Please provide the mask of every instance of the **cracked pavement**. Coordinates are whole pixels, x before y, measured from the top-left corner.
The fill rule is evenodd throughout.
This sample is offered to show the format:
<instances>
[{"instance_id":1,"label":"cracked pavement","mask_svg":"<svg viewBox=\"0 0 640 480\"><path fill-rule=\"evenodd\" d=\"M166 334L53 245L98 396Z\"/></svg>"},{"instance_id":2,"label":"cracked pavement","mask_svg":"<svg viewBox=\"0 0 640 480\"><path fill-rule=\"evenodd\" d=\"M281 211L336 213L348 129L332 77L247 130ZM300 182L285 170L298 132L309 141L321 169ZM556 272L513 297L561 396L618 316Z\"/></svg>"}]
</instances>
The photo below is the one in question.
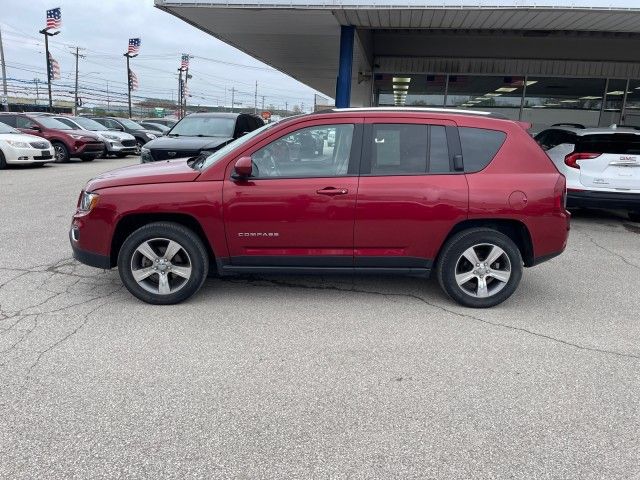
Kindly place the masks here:
<instances>
[{"instance_id":1,"label":"cracked pavement","mask_svg":"<svg viewBox=\"0 0 640 480\"><path fill-rule=\"evenodd\" d=\"M200 293L185 304L167 307L144 305L123 289L116 272L83 267L71 259L66 228L83 182L100 172L137 161L131 158L0 171L0 478L426 478L619 479L640 478L640 356L639 333L640 227L611 212L587 212L575 216L566 254L525 272L520 288L508 302L489 310L468 310L455 305L440 292L436 282L410 278L249 276L208 280Z\"/></svg>"}]
</instances>

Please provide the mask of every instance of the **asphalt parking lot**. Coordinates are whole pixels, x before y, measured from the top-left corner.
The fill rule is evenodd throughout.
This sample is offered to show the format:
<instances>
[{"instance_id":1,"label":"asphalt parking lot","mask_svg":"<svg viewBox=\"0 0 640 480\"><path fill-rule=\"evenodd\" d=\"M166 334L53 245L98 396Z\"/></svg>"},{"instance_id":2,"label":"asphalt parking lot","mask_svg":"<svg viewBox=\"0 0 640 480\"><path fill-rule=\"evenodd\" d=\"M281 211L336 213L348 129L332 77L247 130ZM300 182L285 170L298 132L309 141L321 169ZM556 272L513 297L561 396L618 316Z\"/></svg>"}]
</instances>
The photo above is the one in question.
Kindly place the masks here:
<instances>
[{"instance_id":1,"label":"asphalt parking lot","mask_svg":"<svg viewBox=\"0 0 640 480\"><path fill-rule=\"evenodd\" d=\"M116 272L82 267L72 259L67 235L70 218L83 183L99 172L138 161L130 158L34 168L13 168L0 172L0 478L413 478L640 479L640 227L611 212L583 213L574 217L568 251L557 259L525 272L520 288L510 300L490 310L470 310L455 305L440 292L436 282L409 278L329 277L248 277L209 279L201 292L184 304L164 308L140 303L123 288Z\"/></svg>"}]
</instances>

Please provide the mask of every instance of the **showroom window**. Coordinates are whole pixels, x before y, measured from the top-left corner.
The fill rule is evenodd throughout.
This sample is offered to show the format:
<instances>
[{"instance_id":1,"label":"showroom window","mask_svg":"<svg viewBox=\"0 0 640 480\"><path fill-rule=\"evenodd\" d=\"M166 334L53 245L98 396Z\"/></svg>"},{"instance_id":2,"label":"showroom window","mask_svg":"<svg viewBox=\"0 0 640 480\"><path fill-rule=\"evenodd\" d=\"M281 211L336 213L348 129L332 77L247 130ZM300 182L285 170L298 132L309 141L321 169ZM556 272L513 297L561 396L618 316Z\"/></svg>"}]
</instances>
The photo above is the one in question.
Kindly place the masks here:
<instances>
[{"instance_id":1,"label":"showroom window","mask_svg":"<svg viewBox=\"0 0 640 480\"><path fill-rule=\"evenodd\" d=\"M376 74L374 83L375 93L377 100L375 104L382 106L431 107L442 107L444 103L446 80L446 75L430 75Z\"/></svg>"},{"instance_id":2,"label":"showroom window","mask_svg":"<svg viewBox=\"0 0 640 480\"><path fill-rule=\"evenodd\" d=\"M519 117L525 80L524 77L503 76L479 76L449 75L446 106L467 109L496 112L510 119L518 119Z\"/></svg>"}]
</instances>

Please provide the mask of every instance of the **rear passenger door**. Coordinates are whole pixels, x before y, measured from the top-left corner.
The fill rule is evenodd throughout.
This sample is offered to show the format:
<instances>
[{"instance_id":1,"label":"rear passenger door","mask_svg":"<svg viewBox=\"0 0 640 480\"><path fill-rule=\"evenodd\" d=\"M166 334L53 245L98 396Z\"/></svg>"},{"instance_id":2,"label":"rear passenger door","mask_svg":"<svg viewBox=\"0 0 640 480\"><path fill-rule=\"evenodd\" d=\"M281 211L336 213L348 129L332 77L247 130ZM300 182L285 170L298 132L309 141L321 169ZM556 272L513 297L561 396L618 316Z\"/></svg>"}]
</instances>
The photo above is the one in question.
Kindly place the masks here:
<instances>
[{"instance_id":1,"label":"rear passenger door","mask_svg":"<svg viewBox=\"0 0 640 480\"><path fill-rule=\"evenodd\" d=\"M468 188L464 173L454 171L454 156L460 155L461 151L455 123L439 120L417 119L397 119L392 122L381 122L376 119L366 119L363 143L363 152L356 210L354 237L355 267L430 269L441 244L453 225L467 218L468 198Z\"/></svg>"}]
</instances>

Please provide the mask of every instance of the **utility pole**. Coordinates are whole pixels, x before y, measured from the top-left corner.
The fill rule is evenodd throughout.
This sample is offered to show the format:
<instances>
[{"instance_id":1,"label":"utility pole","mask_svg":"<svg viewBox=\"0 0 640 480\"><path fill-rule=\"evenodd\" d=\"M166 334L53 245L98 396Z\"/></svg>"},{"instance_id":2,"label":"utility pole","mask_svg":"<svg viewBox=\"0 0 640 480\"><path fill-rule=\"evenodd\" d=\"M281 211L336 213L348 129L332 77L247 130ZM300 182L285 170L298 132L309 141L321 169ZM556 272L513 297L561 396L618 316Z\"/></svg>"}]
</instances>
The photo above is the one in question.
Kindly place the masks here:
<instances>
[{"instance_id":1,"label":"utility pole","mask_svg":"<svg viewBox=\"0 0 640 480\"><path fill-rule=\"evenodd\" d=\"M107 101L107 113L109 112L110 108L110 100L109 87L109 83L110 82L106 81L106 85Z\"/></svg>"},{"instance_id":2,"label":"utility pole","mask_svg":"<svg viewBox=\"0 0 640 480\"><path fill-rule=\"evenodd\" d=\"M236 88L232 87L231 92L231 112L235 111L234 110L235 93L235 89Z\"/></svg>"},{"instance_id":3,"label":"utility pole","mask_svg":"<svg viewBox=\"0 0 640 480\"><path fill-rule=\"evenodd\" d=\"M36 87L36 106L39 102L39 84L40 80L37 78L34 79L34 80Z\"/></svg>"},{"instance_id":4,"label":"utility pole","mask_svg":"<svg viewBox=\"0 0 640 480\"><path fill-rule=\"evenodd\" d=\"M78 98L78 81L79 61L79 57L85 58L85 55L83 55L79 54L79 47L75 47L75 53L71 53L76 57L75 70L75 91L74 112L74 116L77 116Z\"/></svg>"},{"instance_id":5,"label":"utility pole","mask_svg":"<svg viewBox=\"0 0 640 480\"><path fill-rule=\"evenodd\" d=\"M177 103L178 105L178 119L182 118L182 68L178 68L178 91L177 95L178 99Z\"/></svg>"},{"instance_id":6,"label":"utility pole","mask_svg":"<svg viewBox=\"0 0 640 480\"><path fill-rule=\"evenodd\" d=\"M287 115L288 113L288 102L285 102L285 116L289 116Z\"/></svg>"},{"instance_id":7,"label":"utility pole","mask_svg":"<svg viewBox=\"0 0 640 480\"><path fill-rule=\"evenodd\" d=\"M254 115L257 114L257 107L258 89L258 83L256 80L255 84L254 103Z\"/></svg>"},{"instance_id":8,"label":"utility pole","mask_svg":"<svg viewBox=\"0 0 640 480\"><path fill-rule=\"evenodd\" d=\"M265 97L264 95L260 98L262 98L261 109L263 111L264 111L265 105Z\"/></svg>"},{"instance_id":9,"label":"utility pole","mask_svg":"<svg viewBox=\"0 0 640 480\"><path fill-rule=\"evenodd\" d=\"M43 34L45 38L45 45L46 65L48 85L48 91L49 111L53 113L52 96L51 85L52 75L48 41L49 36L54 36L60 33L60 30L53 32L49 32L47 28L41 29L39 33Z\"/></svg>"},{"instance_id":10,"label":"utility pole","mask_svg":"<svg viewBox=\"0 0 640 480\"><path fill-rule=\"evenodd\" d=\"M2 37L2 33L0 28L0 61L2 64L2 70L3 90L3 94L2 98L0 102L3 106L4 111L8 111L8 97L7 88L6 71L4 54Z\"/></svg>"}]
</instances>

